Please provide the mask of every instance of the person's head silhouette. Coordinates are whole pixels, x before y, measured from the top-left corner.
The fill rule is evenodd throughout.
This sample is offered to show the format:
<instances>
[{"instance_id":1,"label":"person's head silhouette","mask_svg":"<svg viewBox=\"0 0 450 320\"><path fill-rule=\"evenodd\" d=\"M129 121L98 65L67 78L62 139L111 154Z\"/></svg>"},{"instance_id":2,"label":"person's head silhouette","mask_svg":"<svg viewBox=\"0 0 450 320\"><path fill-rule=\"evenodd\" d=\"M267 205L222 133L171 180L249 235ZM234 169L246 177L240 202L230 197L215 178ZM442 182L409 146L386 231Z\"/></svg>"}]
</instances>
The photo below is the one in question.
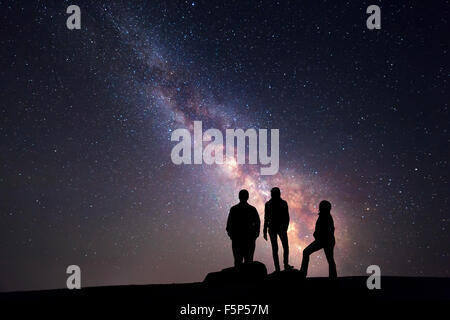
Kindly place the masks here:
<instances>
[{"instance_id":1,"label":"person's head silhouette","mask_svg":"<svg viewBox=\"0 0 450 320\"><path fill-rule=\"evenodd\" d=\"M281 197L281 193L279 188L277 187L275 187L271 189L271 197L275 199L279 199Z\"/></svg>"},{"instance_id":2,"label":"person's head silhouette","mask_svg":"<svg viewBox=\"0 0 450 320\"><path fill-rule=\"evenodd\" d=\"M319 212L322 213L330 213L332 207L330 202L326 200L322 200L319 205Z\"/></svg>"},{"instance_id":3,"label":"person's head silhouette","mask_svg":"<svg viewBox=\"0 0 450 320\"><path fill-rule=\"evenodd\" d=\"M246 189L242 189L239 193L239 198L240 202L245 203L246 203L249 197L249 193Z\"/></svg>"}]
</instances>

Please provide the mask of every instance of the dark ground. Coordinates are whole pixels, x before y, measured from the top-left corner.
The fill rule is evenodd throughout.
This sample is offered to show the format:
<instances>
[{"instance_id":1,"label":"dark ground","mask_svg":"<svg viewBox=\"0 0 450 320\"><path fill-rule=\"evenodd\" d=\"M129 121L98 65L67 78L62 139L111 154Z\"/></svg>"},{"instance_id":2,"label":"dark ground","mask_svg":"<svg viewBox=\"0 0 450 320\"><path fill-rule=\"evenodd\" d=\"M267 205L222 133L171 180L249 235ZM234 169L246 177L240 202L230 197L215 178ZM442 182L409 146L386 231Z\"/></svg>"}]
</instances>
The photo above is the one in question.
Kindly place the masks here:
<instances>
[{"instance_id":1,"label":"dark ground","mask_svg":"<svg viewBox=\"0 0 450 320\"><path fill-rule=\"evenodd\" d=\"M60 289L40 291L0 293L0 305L2 310L9 309L19 313L24 313L62 316L67 315L89 316L94 315L125 315L138 314L149 319L208 319L208 315L180 315L183 306L214 306L216 310L210 319L271 319L300 318L307 313L320 318L334 316L356 317L397 315L402 316L417 316L417 311L436 312L446 314L450 305L450 278L381 277L381 290L369 290L366 286L367 277L345 277L332 281L326 278L309 278L303 281L295 270L269 275L265 280L254 283L238 283L212 284L200 283L149 285L138 285L83 288L79 290ZM268 314L248 315L244 314L236 315L224 314L225 304L268 305ZM250 307L252 314L254 307Z\"/></svg>"}]
</instances>

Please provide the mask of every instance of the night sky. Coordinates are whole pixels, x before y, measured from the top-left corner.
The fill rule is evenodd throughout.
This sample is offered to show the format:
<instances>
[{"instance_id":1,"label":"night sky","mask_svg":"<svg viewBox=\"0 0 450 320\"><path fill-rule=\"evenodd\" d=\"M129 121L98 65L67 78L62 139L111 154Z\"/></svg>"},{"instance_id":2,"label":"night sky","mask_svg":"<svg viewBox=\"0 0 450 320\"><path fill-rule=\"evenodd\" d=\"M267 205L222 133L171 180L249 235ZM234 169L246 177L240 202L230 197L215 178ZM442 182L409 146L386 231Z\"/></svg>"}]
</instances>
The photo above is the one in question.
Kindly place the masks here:
<instances>
[{"instance_id":1,"label":"night sky","mask_svg":"<svg viewBox=\"0 0 450 320\"><path fill-rule=\"evenodd\" d=\"M302 249L311 242L319 200L330 200L336 227L336 260L339 276L364 275L368 265L379 264L382 275L428 276L450 276L449 164L449 2L401 1L291 1L287 2L251 1L147 1L0 1L0 94L0 291L66 287L66 267L72 264L81 266L82 286L202 281L206 274L233 265L231 243L224 230L229 208L238 202L237 192L246 187L261 217L272 187L278 186L290 209L290 263L299 268ZM203 128L280 129L280 170L276 176L260 176L259 165L174 165L170 159L172 130L190 127L195 119L203 121ZM381 30L366 29L366 8L373 3L381 6ZM66 7L72 3L81 7L81 30L66 29ZM328 267L322 250L311 256L310 275L328 276ZM273 271L270 244L259 237L255 257Z\"/></svg>"}]
</instances>

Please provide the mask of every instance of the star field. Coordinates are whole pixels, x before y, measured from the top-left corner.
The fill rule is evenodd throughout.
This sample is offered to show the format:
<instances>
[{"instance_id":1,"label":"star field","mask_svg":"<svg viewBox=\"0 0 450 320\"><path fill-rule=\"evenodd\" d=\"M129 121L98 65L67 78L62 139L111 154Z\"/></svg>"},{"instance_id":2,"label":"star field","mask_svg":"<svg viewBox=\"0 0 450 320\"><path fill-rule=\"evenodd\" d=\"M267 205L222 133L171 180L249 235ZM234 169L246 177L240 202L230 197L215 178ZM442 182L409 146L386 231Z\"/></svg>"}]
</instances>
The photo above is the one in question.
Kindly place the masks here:
<instances>
[{"instance_id":1,"label":"star field","mask_svg":"<svg viewBox=\"0 0 450 320\"><path fill-rule=\"evenodd\" d=\"M66 25L68 1L22 2L0 0L1 14L0 181L0 291L65 287L66 267L72 263L81 266L83 286L201 281L207 273L232 265L231 245L224 229L229 208L238 202L237 193L243 186L250 190L250 203L256 206L261 217L272 186L278 186L289 205L292 223L289 232L291 264L300 267L301 249L311 242L318 202L323 199L331 200L336 227L336 260L339 276L362 275L370 264L379 264L383 275L450 276L448 194L449 123L448 110L449 95L448 44L448 0L441 5L410 2L381 3L382 30L367 30L365 8L372 3L361 1L272 2L150 1L79 2L82 14L82 30L67 30ZM172 130L189 127L195 119L203 121L204 128L280 128L280 172L274 176L259 176L259 166L175 165L170 160ZM259 237L255 257L273 270L270 245ZM322 251L311 257L310 275L325 276L328 268Z\"/></svg>"}]
</instances>

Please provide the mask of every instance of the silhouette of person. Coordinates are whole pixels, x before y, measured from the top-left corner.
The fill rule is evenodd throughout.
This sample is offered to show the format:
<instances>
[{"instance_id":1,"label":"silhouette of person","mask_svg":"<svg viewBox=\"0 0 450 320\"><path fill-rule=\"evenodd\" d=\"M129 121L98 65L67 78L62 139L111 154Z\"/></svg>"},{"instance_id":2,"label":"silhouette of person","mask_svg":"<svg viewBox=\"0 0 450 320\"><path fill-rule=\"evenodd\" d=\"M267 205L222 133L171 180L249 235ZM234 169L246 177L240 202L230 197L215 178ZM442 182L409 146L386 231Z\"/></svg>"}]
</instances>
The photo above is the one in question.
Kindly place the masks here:
<instances>
[{"instance_id":1,"label":"silhouette of person","mask_svg":"<svg viewBox=\"0 0 450 320\"><path fill-rule=\"evenodd\" d=\"M283 247L283 261L285 270L294 268L288 264L289 254L289 248L287 231L290 219L287 202L281 198L280 190L277 186L271 189L271 198L265 205L264 230L264 239L267 240L267 231L268 231L272 247L272 251L275 268L275 271L280 271L278 252L278 235Z\"/></svg>"},{"instance_id":2,"label":"silhouette of person","mask_svg":"<svg viewBox=\"0 0 450 320\"><path fill-rule=\"evenodd\" d=\"M239 197L240 203L239 203L231 208L228 217L226 230L232 241L232 248L235 266L239 266L244 262L252 262L254 254L256 240L260 233L260 219L256 208L247 203L250 194L244 189L239 192Z\"/></svg>"},{"instance_id":3,"label":"silhouette of person","mask_svg":"<svg viewBox=\"0 0 450 320\"><path fill-rule=\"evenodd\" d=\"M307 273L310 255L315 252L323 248L329 265L329 278L337 278L336 264L335 264L333 252L335 244L334 229L335 231L333 219L330 212L331 210L331 202L324 200L319 203L319 216L316 222L315 231L313 235L315 239L312 243L303 250L303 256L301 270L302 276L306 277Z\"/></svg>"}]
</instances>

